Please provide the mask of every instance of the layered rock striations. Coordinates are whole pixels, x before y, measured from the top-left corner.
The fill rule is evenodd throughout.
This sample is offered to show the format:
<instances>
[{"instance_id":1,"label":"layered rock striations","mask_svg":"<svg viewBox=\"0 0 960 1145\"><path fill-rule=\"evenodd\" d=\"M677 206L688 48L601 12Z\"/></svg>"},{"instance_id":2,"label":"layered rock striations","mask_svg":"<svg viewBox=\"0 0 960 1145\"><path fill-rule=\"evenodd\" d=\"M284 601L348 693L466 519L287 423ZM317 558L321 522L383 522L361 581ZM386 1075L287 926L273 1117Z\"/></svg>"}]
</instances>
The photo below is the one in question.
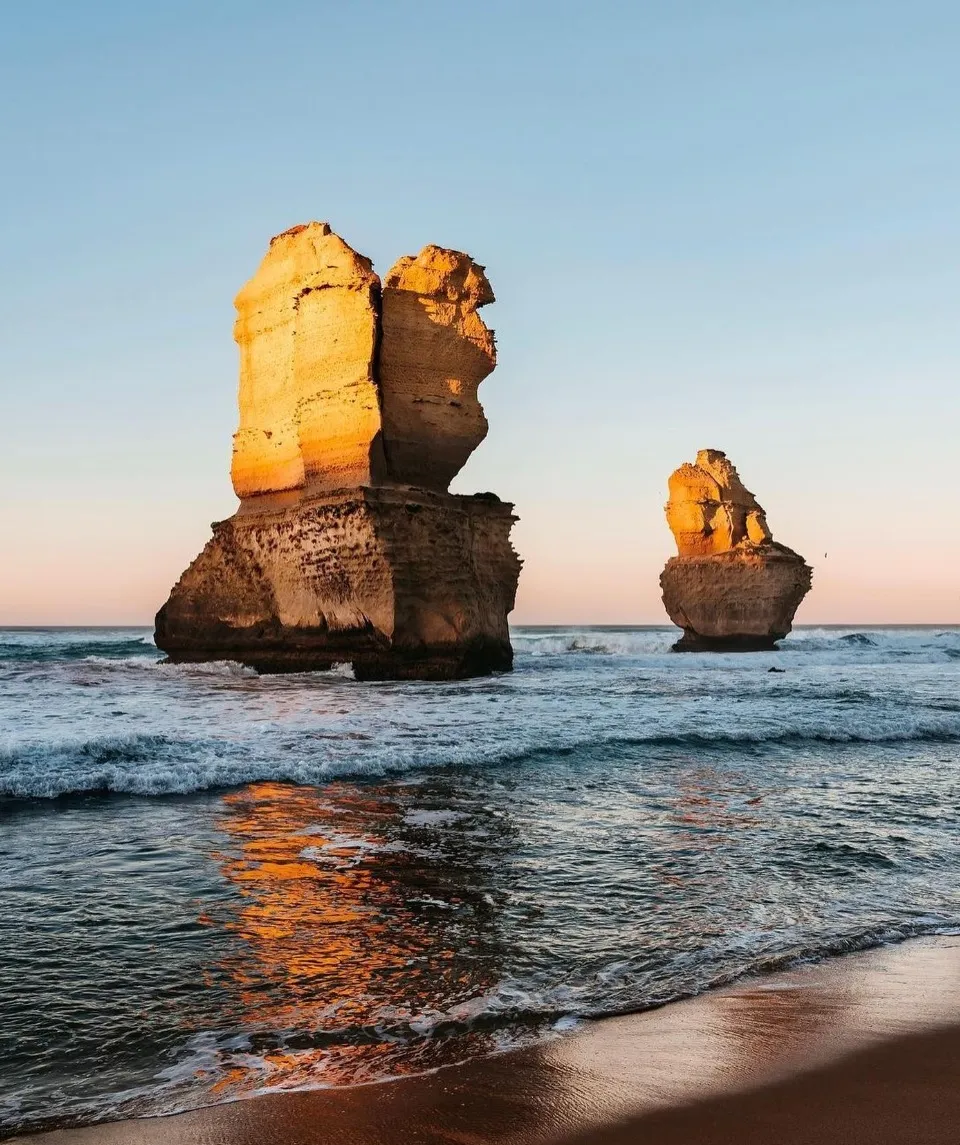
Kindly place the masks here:
<instances>
[{"instance_id":1,"label":"layered rock striations","mask_svg":"<svg viewBox=\"0 0 960 1145\"><path fill-rule=\"evenodd\" d=\"M694 464L684 464L669 477L669 499L664 511L678 547L678 556L668 560L660 579L664 604L671 619L684 633L675 650L768 650L791 630L793 616L811 584L812 571L801 556L773 539L762 508L742 483L736 470L721 451L701 449Z\"/></svg>"},{"instance_id":2,"label":"layered rock striations","mask_svg":"<svg viewBox=\"0 0 960 1145\"><path fill-rule=\"evenodd\" d=\"M232 480L241 505L233 518L213 525L213 537L180 579L157 616L155 642L173 661L236 660L264 671L311 671L350 661L358 678L449 678L507 669L513 662L506 619L513 606L521 563L509 541L514 509L491 494L452 496L447 487L487 431L476 388L496 363L494 337L476 311L494 298L483 269L463 253L432 246L397 263L382 286L370 263L320 222L294 228L274 238L260 268L238 296L235 337L240 349L240 425L234 440Z\"/></svg>"}]
</instances>

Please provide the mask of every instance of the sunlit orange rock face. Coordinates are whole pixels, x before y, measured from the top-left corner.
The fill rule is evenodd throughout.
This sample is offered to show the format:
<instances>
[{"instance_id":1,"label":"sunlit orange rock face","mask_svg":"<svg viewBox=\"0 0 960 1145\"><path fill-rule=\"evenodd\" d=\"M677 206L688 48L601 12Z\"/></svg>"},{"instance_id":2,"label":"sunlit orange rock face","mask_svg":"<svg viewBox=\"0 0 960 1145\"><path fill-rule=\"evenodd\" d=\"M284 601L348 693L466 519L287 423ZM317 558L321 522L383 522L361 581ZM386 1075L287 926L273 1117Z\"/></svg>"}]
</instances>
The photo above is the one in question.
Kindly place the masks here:
<instances>
[{"instance_id":1,"label":"sunlit orange rock face","mask_svg":"<svg viewBox=\"0 0 960 1145\"><path fill-rule=\"evenodd\" d=\"M671 620L685 632L675 648L679 650L767 650L791 630L794 614L811 584L812 571L797 553L774 541L763 510L722 451L701 449L694 464L684 464L669 477L669 500L664 510L680 554L669 561L660 577L664 603Z\"/></svg>"},{"instance_id":2,"label":"sunlit orange rock face","mask_svg":"<svg viewBox=\"0 0 960 1145\"><path fill-rule=\"evenodd\" d=\"M477 394L479 384L496 366L495 339L476 311L495 299L483 268L462 252L427 245L419 256L403 256L389 272L382 287L370 261L352 249L324 223L310 223L275 236L258 271L237 296L236 340L240 349L240 426L234 438L232 477L238 497L295 489L334 490L391 482L443 492L488 432Z\"/></svg>"},{"instance_id":3,"label":"sunlit orange rock face","mask_svg":"<svg viewBox=\"0 0 960 1145\"><path fill-rule=\"evenodd\" d=\"M232 478L237 497L301 488L337 489L370 484L374 479L380 422L379 397L374 371L380 284L369 260L356 253L324 223L311 223L275 236L256 274L237 295L235 337L240 350L239 427L234 439Z\"/></svg>"},{"instance_id":4,"label":"sunlit orange rock face","mask_svg":"<svg viewBox=\"0 0 960 1145\"><path fill-rule=\"evenodd\" d=\"M382 305L383 333L379 365L382 394L385 451L389 473L396 481L443 491L487 434L487 423L477 396L478 385L496 366L495 338L478 315L477 309L495 300L483 268L460 252L427 245L418 257L406 256L396 263L384 281Z\"/></svg>"},{"instance_id":5,"label":"sunlit orange rock face","mask_svg":"<svg viewBox=\"0 0 960 1145\"><path fill-rule=\"evenodd\" d=\"M233 517L215 525L213 538L181 578L157 617L156 642L174 660L232 659L265 671L314 671L348 660L360 677L450 678L509 668L513 660L506 617L513 607L520 562L509 541L514 508L492 495L453 496L447 487L488 430L476 389L496 364L494 336L476 312L494 298L483 268L464 253L431 246L398 262L382 285L369 260L351 248L324 223L309 223L275 236L257 272L237 296L236 340L240 349L240 424L234 440L232 480L242 505Z\"/></svg>"},{"instance_id":6,"label":"sunlit orange rock face","mask_svg":"<svg viewBox=\"0 0 960 1145\"><path fill-rule=\"evenodd\" d=\"M669 498L666 508L667 520L676 540L680 556L704 556L726 552L745 542L758 546L772 540L764 512L751 492L744 487L736 470L722 452L708 449L699 451L695 464L685 463L671 475L668 482Z\"/></svg>"}]
</instances>

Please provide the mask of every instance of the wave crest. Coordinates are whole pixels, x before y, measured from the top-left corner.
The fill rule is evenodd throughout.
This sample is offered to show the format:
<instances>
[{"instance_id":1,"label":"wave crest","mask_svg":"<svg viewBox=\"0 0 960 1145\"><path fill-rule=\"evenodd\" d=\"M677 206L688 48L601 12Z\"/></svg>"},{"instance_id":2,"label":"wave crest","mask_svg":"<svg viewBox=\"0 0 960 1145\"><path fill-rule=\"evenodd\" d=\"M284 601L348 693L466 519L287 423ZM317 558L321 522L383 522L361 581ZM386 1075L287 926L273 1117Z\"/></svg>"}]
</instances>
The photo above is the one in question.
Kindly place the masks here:
<instances>
[{"instance_id":1,"label":"wave crest","mask_svg":"<svg viewBox=\"0 0 960 1145\"><path fill-rule=\"evenodd\" d=\"M865 658L880 659L908 656L922 657L938 661L960 657L960 629L950 627L938 628L882 628L872 629L810 627L796 629L779 643L775 655L783 658L784 654L806 657L812 653L833 654L844 663ZM570 655L623 656L637 657L666 655L681 634L674 627L625 628L547 628L519 627L512 630L511 637L515 651L522 657L539 658Z\"/></svg>"},{"instance_id":2,"label":"wave crest","mask_svg":"<svg viewBox=\"0 0 960 1145\"><path fill-rule=\"evenodd\" d=\"M50 744L30 743L0 749L0 799L47 799L81 793L118 793L152 796L228 788L261 781L319 784L340 777L359 777L433 768L514 765L574 756L593 763L631 751L676 750L742 751L746 747L775 749L810 744L960 743L960 720L948 716L884 728L792 728L619 735L506 745L474 742L403 751L391 744L377 748L365 743L361 753L349 735L329 737L321 747L314 734L304 733L292 743L289 733L263 737L255 743L212 739L187 739L155 734L98 737Z\"/></svg>"}]
</instances>

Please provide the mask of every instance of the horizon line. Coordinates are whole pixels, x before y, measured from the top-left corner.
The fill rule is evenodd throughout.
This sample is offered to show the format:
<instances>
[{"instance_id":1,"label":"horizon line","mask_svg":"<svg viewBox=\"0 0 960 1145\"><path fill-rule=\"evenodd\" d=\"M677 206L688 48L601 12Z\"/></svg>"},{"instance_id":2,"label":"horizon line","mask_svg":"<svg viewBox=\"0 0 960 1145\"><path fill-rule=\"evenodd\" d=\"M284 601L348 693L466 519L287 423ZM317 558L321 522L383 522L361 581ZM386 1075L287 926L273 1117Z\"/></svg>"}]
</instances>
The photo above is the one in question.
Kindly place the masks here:
<instances>
[{"instance_id":1,"label":"horizon line","mask_svg":"<svg viewBox=\"0 0 960 1145\"><path fill-rule=\"evenodd\" d=\"M808 622L793 625L791 631L814 628L960 628L960 620L936 622L922 621L859 622L853 621ZM669 622L653 623L641 623L627 622L621 623L578 621L561 622L513 623L510 628L587 628L617 630L628 629L671 629L682 631L679 627ZM0 624L0 631L46 631L86 629L106 631L124 629L137 630L154 628L154 623L76 624ZM787 639L788 633L778 639Z\"/></svg>"}]
</instances>

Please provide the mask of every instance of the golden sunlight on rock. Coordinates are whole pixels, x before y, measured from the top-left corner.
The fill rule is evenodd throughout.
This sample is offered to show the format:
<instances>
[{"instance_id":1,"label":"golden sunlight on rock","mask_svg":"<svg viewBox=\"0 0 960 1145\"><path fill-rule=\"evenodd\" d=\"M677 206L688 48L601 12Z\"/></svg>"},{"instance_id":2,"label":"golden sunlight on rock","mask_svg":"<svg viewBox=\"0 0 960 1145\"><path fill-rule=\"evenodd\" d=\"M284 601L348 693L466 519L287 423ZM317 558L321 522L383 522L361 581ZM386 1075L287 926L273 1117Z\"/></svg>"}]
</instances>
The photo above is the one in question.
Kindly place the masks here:
<instances>
[{"instance_id":1,"label":"golden sunlight on rock","mask_svg":"<svg viewBox=\"0 0 960 1145\"><path fill-rule=\"evenodd\" d=\"M256 274L236 296L235 339L240 349L240 425L234 440L232 479L238 497L311 486L318 489L336 489L372 483L380 415L374 368L380 284L369 260L356 253L323 222L296 227L274 238Z\"/></svg>"},{"instance_id":2,"label":"golden sunlight on rock","mask_svg":"<svg viewBox=\"0 0 960 1145\"><path fill-rule=\"evenodd\" d=\"M684 464L668 478L669 500L664 510L680 554L668 562L661 575L664 605L672 621L685 632L676 650L767 650L791 630L793 617L811 582L812 571L798 554L774 541L761 506L742 483L735 468L720 450L700 450L694 464Z\"/></svg>"},{"instance_id":3,"label":"golden sunlight on rock","mask_svg":"<svg viewBox=\"0 0 960 1145\"><path fill-rule=\"evenodd\" d=\"M429 245L416 257L402 257L385 277L383 293L383 333L379 369L382 392L385 450L389 473L395 481L443 491L487 434L487 423L477 397L478 384L496 367L495 337L477 313L478 308L495 300L484 270L463 253Z\"/></svg>"},{"instance_id":4,"label":"golden sunlight on rock","mask_svg":"<svg viewBox=\"0 0 960 1145\"><path fill-rule=\"evenodd\" d=\"M157 615L155 643L175 661L235 660L263 671L320 671L346 661L361 678L454 678L510 669L512 658L507 617L513 606L521 563L510 542L514 507L491 494L451 495L447 485L487 433L476 389L496 364L494 337L476 312L495 298L482 268L464 253L428 245L417 258L405 257L389 272L383 292L371 264L321 222L291 228L274 238L257 272L238 295L235 337L240 349L240 425L234 440L232 480L242 505L231 519L214 524L212 538L184 574Z\"/></svg>"},{"instance_id":5,"label":"golden sunlight on rock","mask_svg":"<svg viewBox=\"0 0 960 1145\"><path fill-rule=\"evenodd\" d=\"M746 539L757 545L772 540L763 511L750 491L744 487L735 468L722 452L708 449L698 452L695 464L685 463L671 475L668 482L669 500L666 509L667 519L676 540L680 556L702 556L729 551Z\"/></svg>"}]
</instances>

